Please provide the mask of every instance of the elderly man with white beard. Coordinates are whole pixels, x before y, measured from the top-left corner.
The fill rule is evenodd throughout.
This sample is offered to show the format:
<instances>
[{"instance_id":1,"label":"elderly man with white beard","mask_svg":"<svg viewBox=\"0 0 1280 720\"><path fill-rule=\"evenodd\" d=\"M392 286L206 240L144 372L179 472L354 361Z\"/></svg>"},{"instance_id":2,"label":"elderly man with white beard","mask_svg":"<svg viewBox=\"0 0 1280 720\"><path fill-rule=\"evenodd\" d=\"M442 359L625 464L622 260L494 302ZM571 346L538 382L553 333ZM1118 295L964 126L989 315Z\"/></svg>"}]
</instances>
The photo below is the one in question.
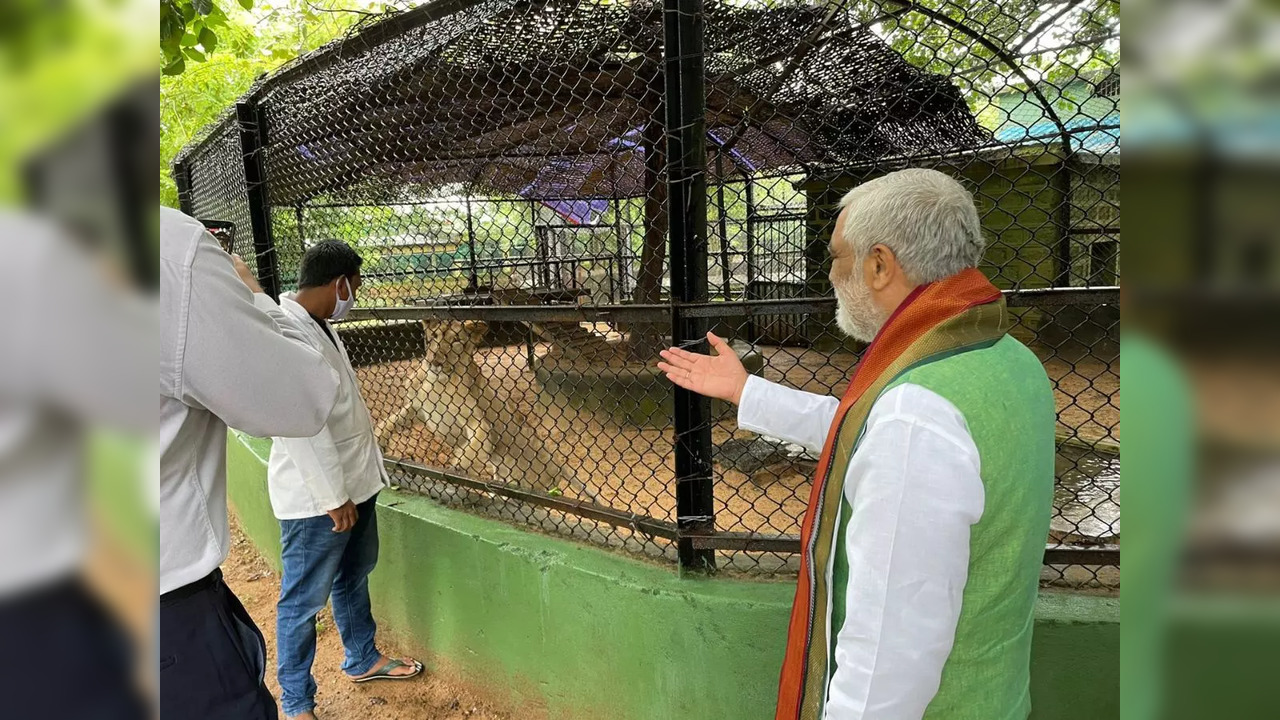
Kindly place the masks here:
<instances>
[{"instance_id":1,"label":"elderly man with white beard","mask_svg":"<svg viewBox=\"0 0 1280 720\"><path fill-rule=\"evenodd\" d=\"M1030 713L1029 667L1033 613L1050 515L1054 472L1055 401L1042 365L1031 351L1007 333L1009 321L1002 295L976 267L985 248L973 198L957 181L937 171L911 168L861 184L844 197L830 244L838 326L853 338L869 343L841 399L798 391L749 375L723 339L707 334L715 356L668 348L658 366L672 382L690 391L737 403L739 427L822 451L802 527L801 566L778 697L776 720L1024 720Z\"/></svg>"}]
</instances>

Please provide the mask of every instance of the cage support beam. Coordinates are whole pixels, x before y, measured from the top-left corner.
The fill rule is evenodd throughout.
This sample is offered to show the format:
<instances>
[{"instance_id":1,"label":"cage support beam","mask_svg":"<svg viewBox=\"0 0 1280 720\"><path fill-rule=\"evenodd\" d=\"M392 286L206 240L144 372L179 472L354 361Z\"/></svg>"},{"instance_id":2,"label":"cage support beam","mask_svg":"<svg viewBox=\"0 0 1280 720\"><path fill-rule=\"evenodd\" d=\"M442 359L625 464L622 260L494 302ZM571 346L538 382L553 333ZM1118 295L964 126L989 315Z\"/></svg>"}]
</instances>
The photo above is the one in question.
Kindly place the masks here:
<instances>
[{"instance_id":1,"label":"cage support beam","mask_svg":"<svg viewBox=\"0 0 1280 720\"><path fill-rule=\"evenodd\" d=\"M276 256L271 227L267 188L267 177L265 168L266 124L265 112L260 105L252 101L241 101L236 103L236 112L247 193L248 207L256 261L258 281L267 295L278 300L279 294L279 282Z\"/></svg>"},{"instance_id":2,"label":"cage support beam","mask_svg":"<svg viewBox=\"0 0 1280 720\"><path fill-rule=\"evenodd\" d=\"M665 121L668 164L668 223L672 300L676 303L704 303L708 297L704 58L703 45L704 20L702 0L664 0ZM715 532L710 399L680 388L674 388L675 463L678 539L678 552L682 571L708 571L715 568L715 550L696 547L685 534ZM683 348L690 343L694 351L706 352L707 319L685 315L672 307L672 341Z\"/></svg>"},{"instance_id":3,"label":"cage support beam","mask_svg":"<svg viewBox=\"0 0 1280 720\"><path fill-rule=\"evenodd\" d=\"M1057 235L1054 253L1056 274L1054 280L1054 286L1060 288L1070 287L1073 273L1073 256L1071 222L1072 200L1072 170L1069 161L1064 159L1051 180L1059 195L1059 202L1055 212L1054 223Z\"/></svg>"},{"instance_id":4,"label":"cage support beam","mask_svg":"<svg viewBox=\"0 0 1280 720\"><path fill-rule=\"evenodd\" d=\"M718 319L761 316L829 313L836 309L835 297L770 299L728 303L720 302L705 302L670 305L626 305L579 307L564 305L532 305L488 306L466 305L409 306L353 309L348 317L353 320L404 321L438 320L469 320L531 322L605 322L660 323L670 319L673 312L680 318ZM1071 306L1093 307L1119 304L1119 287L1055 288L1010 290L1002 291L1010 308L1051 308Z\"/></svg>"},{"instance_id":5,"label":"cage support beam","mask_svg":"<svg viewBox=\"0 0 1280 720\"><path fill-rule=\"evenodd\" d=\"M300 255L305 252L307 248L306 239L304 210L302 204L296 204L294 208L297 237L297 251Z\"/></svg>"},{"instance_id":6,"label":"cage support beam","mask_svg":"<svg viewBox=\"0 0 1280 720\"><path fill-rule=\"evenodd\" d=\"M477 258L471 193L469 191L466 197L467 239L469 266L469 290L476 291L479 285L479 281L477 267Z\"/></svg>"},{"instance_id":7,"label":"cage support beam","mask_svg":"<svg viewBox=\"0 0 1280 720\"><path fill-rule=\"evenodd\" d=\"M795 535L763 535L741 532L717 532L703 535L686 536L697 548L742 552L755 552L785 554L798 554L801 550L800 538ZM1049 565L1120 566L1119 545L1073 546L1049 543L1044 547L1043 564Z\"/></svg>"},{"instance_id":8,"label":"cage support beam","mask_svg":"<svg viewBox=\"0 0 1280 720\"><path fill-rule=\"evenodd\" d=\"M175 161L172 167L172 176L176 185L180 210L187 215L194 217L195 213L190 176L190 169L186 161Z\"/></svg>"},{"instance_id":9,"label":"cage support beam","mask_svg":"<svg viewBox=\"0 0 1280 720\"><path fill-rule=\"evenodd\" d=\"M392 473L400 472L447 483L481 493L487 493L545 508L583 517L617 527L626 527L646 536L673 539L678 536L678 530L669 523L581 500L569 500L506 484L481 481L450 471L401 460L384 460L384 466Z\"/></svg>"},{"instance_id":10,"label":"cage support beam","mask_svg":"<svg viewBox=\"0 0 1280 720\"><path fill-rule=\"evenodd\" d=\"M718 226L720 242L720 255L722 294L722 300L731 301L731 276L729 242L727 227L726 207L724 193L723 152L717 148L716 153L716 168L718 181L716 185L717 196Z\"/></svg>"},{"instance_id":11,"label":"cage support beam","mask_svg":"<svg viewBox=\"0 0 1280 720\"><path fill-rule=\"evenodd\" d=\"M619 304L624 297L626 281L626 271L624 255L624 245L630 247L629 234L624 237L622 222L622 214L623 200L615 196L612 201L614 212L615 238L615 266L611 285L616 282L610 292L610 304Z\"/></svg>"}]
</instances>

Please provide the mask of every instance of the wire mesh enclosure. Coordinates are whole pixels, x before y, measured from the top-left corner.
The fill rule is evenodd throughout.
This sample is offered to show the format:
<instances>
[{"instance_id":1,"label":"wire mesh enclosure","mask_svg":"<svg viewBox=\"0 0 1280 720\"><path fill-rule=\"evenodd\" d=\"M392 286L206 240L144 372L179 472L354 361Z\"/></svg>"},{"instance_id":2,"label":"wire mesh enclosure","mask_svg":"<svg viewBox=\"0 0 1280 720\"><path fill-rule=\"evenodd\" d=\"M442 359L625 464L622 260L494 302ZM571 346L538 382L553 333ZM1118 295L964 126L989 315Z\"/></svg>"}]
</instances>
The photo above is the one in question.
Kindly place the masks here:
<instances>
[{"instance_id":1,"label":"wire mesh enclosure","mask_svg":"<svg viewBox=\"0 0 1280 720\"><path fill-rule=\"evenodd\" d=\"M237 251L252 261L268 293L292 290L303 250L322 239L344 239L361 253L365 281L357 309L338 327L355 364L386 455L400 485L461 506L693 568L768 573L795 571L799 529L816 460L801 449L738 430L732 409L674 388L653 367L658 349L671 344L704 351L707 329L731 339L750 370L814 393L842 394L863 347L838 332L826 250L838 201L852 186L898 168L930 166L959 178L977 198L989 246L982 269L1007 295L1018 337L1040 356L1057 392L1059 449L1055 516L1046 547L1046 583L1118 585L1119 503L1118 319L1119 237L1118 4L1097 0L1011 2L582 1L440 0L357 27L350 35L262 79L173 166L184 209L197 217L235 222Z\"/></svg>"}]
</instances>

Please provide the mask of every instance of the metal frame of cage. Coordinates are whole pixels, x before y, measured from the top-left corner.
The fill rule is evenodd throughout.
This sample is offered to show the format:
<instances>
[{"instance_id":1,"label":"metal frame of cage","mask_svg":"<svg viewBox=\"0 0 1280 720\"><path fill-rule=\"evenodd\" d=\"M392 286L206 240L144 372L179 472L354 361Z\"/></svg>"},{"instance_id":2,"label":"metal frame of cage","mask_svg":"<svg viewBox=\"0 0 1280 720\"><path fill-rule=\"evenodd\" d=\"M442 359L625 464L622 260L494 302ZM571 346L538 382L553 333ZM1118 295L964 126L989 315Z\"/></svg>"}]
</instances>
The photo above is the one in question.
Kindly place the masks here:
<instances>
[{"instance_id":1,"label":"metal frame of cage","mask_svg":"<svg viewBox=\"0 0 1280 720\"><path fill-rule=\"evenodd\" d=\"M709 134L706 129L707 95L704 38L705 9L702 0L663 0L662 86L661 91L666 163L658 170L667 221L665 240L669 264L669 285L651 302L620 303L612 292L609 305L573 306L551 305L511 306L443 304L358 308L349 315L353 321L388 323L434 319L521 323L582 322L662 325L675 345L698 349L715 323L741 321L754 341L769 335L761 326L788 317L785 334L807 338L810 319L831 318L835 306L810 268L796 281L793 298L787 288L761 288L753 240L760 222L774 216L804 225L813 221L812 212L761 211L751 197L754 175L743 173L747 212L746 282L734 298L725 220L725 160L741 137ZM257 83L213 131L182 153L173 169L183 209L193 214L200 199L202 215L219 214L247 225L252 246L238 248L253 264L266 291L277 296L280 288L279 248L273 236L272 210L270 200L267 156L272 147L264 101L270 91L340 62L351 47L368 47L479 5L470 0L431 3L363 28L357 35L327 47ZM795 534L718 530L712 429L716 422L709 400L676 388L671 423L675 522L594 502L572 500L400 459L387 462L401 476L444 482L473 495L495 496L669 541L682 568L715 569L718 551L787 555L799 551ZM1017 52L997 45L979 29L919 2L904 2L896 12L913 12L969 38L1020 77L1051 121L1054 137L1038 145L1062 164L1045 178L1063 199L1045 224L1061 232L1052 256L1056 271L1047 288L1014 287L1004 290L1010 307L1037 311L1118 306L1119 292L1115 286L1072 288L1072 235L1118 236L1118 224L1073 222L1072 179L1082 171L1074 158L1082 135L1119 129L1104 122L1071 126L1022 67ZM1119 566L1119 547L1114 541L1084 546L1069 542L1049 542L1044 563L1053 566ZM220 150L230 171L241 176L244 194L233 201L199 187L201 171L192 169ZM910 165L958 165L971 161L941 152L840 167L838 172L872 174ZM482 290L472 218L472 195L467 193L468 290ZM618 265L609 272L620 276L624 255L621 205L637 197L610 197L618 242L611 255ZM555 264L599 260L599 256L551 259L540 241L538 258L519 258L547 274ZM712 294L709 243L719 231L720 292ZM991 155L1015 157L1016 142L989 148ZM1090 279L1109 278L1104 258L1089 260L1103 267L1089 270ZM1042 21L1047 26L1077 4L1067 3ZM717 165L719 182L708 187L710 166ZM715 221L708 216L708 201L721 208ZM808 266L811 241L799 249ZM302 235L303 208L299 205L297 225ZM626 261L638 265L642 259L633 253ZM526 352L535 355L531 336Z\"/></svg>"}]
</instances>

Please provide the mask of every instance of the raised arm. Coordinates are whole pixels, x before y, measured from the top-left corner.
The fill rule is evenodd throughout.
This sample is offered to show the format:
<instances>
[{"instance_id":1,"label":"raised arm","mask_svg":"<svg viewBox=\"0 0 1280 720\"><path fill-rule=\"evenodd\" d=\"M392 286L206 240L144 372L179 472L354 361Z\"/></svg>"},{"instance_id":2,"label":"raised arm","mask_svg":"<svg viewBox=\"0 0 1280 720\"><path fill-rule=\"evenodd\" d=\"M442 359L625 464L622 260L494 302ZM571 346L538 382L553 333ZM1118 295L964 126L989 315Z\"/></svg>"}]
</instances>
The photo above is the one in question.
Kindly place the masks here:
<instances>
[{"instance_id":1,"label":"raised arm","mask_svg":"<svg viewBox=\"0 0 1280 720\"><path fill-rule=\"evenodd\" d=\"M816 454L821 451L839 405L839 400L832 396L816 394L787 387L756 376L750 376L744 388L738 414L739 427L764 435L797 444Z\"/></svg>"},{"instance_id":2,"label":"raised arm","mask_svg":"<svg viewBox=\"0 0 1280 720\"><path fill-rule=\"evenodd\" d=\"M662 351L663 361L657 365L672 382L679 386L700 394L734 403L739 406L738 420L740 427L765 435L798 444L811 451L820 452L839 403L837 398L792 389L749 374L729 345L713 333L708 333L708 340L716 355L702 355L675 348Z\"/></svg>"},{"instance_id":3,"label":"raised arm","mask_svg":"<svg viewBox=\"0 0 1280 720\"><path fill-rule=\"evenodd\" d=\"M182 352L179 397L210 410L230 426L257 436L310 437L321 431L336 400L339 381L337 373L296 329L278 324L271 315L283 312L266 294L252 292L238 276L227 255L207 233L200 240L193 264L189 297L178 299L186 304L187 338Z\"/></svg>"}]
</instances>

